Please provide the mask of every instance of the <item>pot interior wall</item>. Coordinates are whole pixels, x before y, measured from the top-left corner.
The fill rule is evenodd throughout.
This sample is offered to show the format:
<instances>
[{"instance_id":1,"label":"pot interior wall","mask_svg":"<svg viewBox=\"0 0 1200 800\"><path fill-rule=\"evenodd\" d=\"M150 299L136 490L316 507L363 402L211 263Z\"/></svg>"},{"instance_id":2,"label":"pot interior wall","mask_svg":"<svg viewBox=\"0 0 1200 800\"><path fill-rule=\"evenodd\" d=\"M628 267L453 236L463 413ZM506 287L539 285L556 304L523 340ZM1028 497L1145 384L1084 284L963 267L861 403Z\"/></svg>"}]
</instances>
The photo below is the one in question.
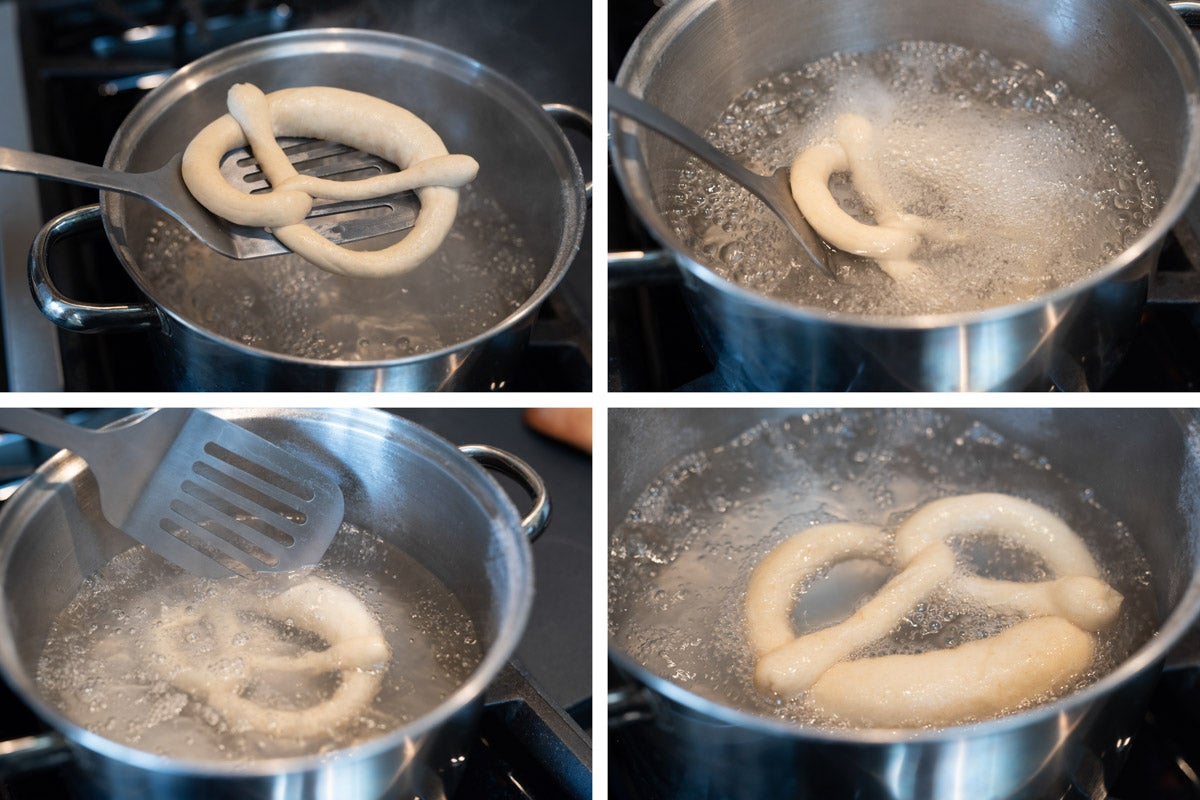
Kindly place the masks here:
<instances>
[{"instance_id":1,"label":"pot interior wall","mask_svg":"<svg viewBox=\"0 0 1200 800\"><path fill-rule=\"evenodd\" d=\"M887 2L867 0L839 3L757 0L736 4L699 0L667 9L647 27L623 64L620 81L695 130L707 130L732 99L761 80L838 52L864 52L907 40L939 41L985 50L1005 60L1020 60L1062 80L1114 122L1147 163L1164 199L1177 187L1194 132L1196 85L1183 66L1190 57L1185 40L1162 19L1167 12L1152 0L1054 0L989 0L973 3L918 0ZM658 135L639 130L635 141L617 140L623 155L644 161L651 196L659 202L672 191L687 154ZM634 174L627 180L642 187L642 176ZM623 130L635 130L634 124L622 121Z\"/></svg>"},{"instance_id":2,"label":"pot interior wall","mask_svg":"<svg viewBox=\"0 0 1200 800\"><path fill-rule=\"evenodd\" d=\"M528 572L528 553L518 536L516 513L499 488L467 462L447 460L447 451L458 457L456 450L423 429L388 415L363 412L292 412L285 414L258 410L233 412L227 416L294 453L305 455L337 473L346 501L346 523L377 536L419 562L456 595L475 624L484 652L490 651L515 612L514 589ZM32 689L32 677L51 622L78 591L81 581L131 545L131 540L102 519L94 480L80 459L59 455L52 469L43 471L7 503L0 552L8 551L0 578L9 631L24 674L16 678Z\"/></svg>"}]
</instances>

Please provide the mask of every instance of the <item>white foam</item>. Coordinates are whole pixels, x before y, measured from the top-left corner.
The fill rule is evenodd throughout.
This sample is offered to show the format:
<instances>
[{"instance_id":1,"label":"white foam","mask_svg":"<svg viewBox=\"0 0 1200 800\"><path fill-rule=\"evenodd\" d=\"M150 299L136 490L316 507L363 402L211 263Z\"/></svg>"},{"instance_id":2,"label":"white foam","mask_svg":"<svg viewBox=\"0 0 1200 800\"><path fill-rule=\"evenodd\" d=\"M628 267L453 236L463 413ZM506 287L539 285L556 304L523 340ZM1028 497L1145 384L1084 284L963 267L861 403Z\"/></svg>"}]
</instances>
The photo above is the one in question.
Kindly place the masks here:
<instances>
[{"instance_id":1,"label":"white foam","mask_svg":"<svg viewBox=\"0 0 1200 800\"><path fill-rule=\"evenodd\" d=\"M1028 299L1083 278L1125 248L1151 223L1158 208L1157 190L1135 152L1111 124L1061 82L1023 64L1005 64L984 53L942 44L907 43L866 55L837 55L764 81L736 100L708 133L714 143L765 173L786 165L805 147L831 136L837 115L852 112L868 117L876 129L874 158L887 193L899 209L941 222L957 241L927 241L912 257L925 268L912 281L897 286L867 260L840 253L837 263L841 284L832 284L803 259L776 219L743 190L696 161L688 162L667 215L705 263L727 278L785 300L847 312L902 315L978 309ZM873 221L844 176L835 176L832 187L847 211L866 222Z\"/></svg>"}]
</instances>

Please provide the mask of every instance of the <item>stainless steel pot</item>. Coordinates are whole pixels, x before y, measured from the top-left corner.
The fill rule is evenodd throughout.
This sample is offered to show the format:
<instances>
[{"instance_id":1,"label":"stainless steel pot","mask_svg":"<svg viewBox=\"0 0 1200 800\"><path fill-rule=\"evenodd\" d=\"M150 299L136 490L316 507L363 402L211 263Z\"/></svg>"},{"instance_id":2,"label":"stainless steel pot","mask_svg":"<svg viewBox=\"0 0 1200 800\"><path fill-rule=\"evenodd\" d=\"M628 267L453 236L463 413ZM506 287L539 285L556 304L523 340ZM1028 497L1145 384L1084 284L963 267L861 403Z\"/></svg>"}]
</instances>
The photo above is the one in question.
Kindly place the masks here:
<instances>
[{"instance_id":1,"label":"stainless steel pot","mask_svg":"<svg viewBox=\"0 0 1200 800\"><path fill-rule=\"evenodd\" d=\"M1200 617L1200 422L1195 413L1160 410L990 410L941 411L962 431L976 419L1010 441L1048 458L1059 473L1094 490L1094 498L1126 524L1148 560L1159 623L1157 634L1108 675L1078 693L1019 714L982 723L931 731L817 730L731 709L658 675L613 645L609 659L630 682L610 696L610 726L623 745L611 747L616 766L654 797L927 799L932 798L1062 798L1072 785L1086 797L1104 797L1138 728L1165 655ZM650 482L686 455L731 442L763 420L780 422L796 413L772 410L613 410L610 415L610 525L616 530ZM839 434L850 438L887 425L887 420L861 415L847 418ZM619 592L610 602L610 632L617 641L624 629L619 609L625 604ZM721 477L701 472L684 476L690 481L719 481ZM735 480L712 494L739 497ZM618 556L610 558L610 574L629 566ZM941 475L958 475L953 460L939 465ZM610 531L612 552L619 553L623 539ZM1112 469L1113 453L1121 453L1122 470ZM670 514L670 498L661 505Z\"/></svg>"},{"instance_id":2,"label":"stainless steel pot","mask_svg":"<svg viewBox=\"0 0 1200 800\"><path fill-rule=\"evenodd\" d=\"M433 573L462 603L478 629L484 658L466 682L428 714L379 738L326 755L230 763L153 756L76 726L40 694L33 675L51 622L77 592L83 580L130 546L132 540L107 524L100 511L95 482L82 460L64 451L52 458L7 502L0 517L0 670L15 692L59 733L26 743L25 751L0 755L0 772L9 758L42 759L65 743L86 777L102 796L116 798L376 798L389 791L401 796L442 797L454 789L486 690L509 660L525 626L533 595L529 541L541 532L549 516L548 498L539 478L519 459L490 447L456 447L416 425L383 412L357 409L276 411L256 409L218 412L337 474L346 497L346 520L398 547ZM534 499L534 509L522 519L505 492L480 465L514 475Z\"/></svg>"},{"instance_id":3,"label":"stainless steel pot","mask_svg":"<svg viewBox=\"0 0 1200 800\"><path fill-rule=\"evenodd\" d=\"M642 32L623 62L617 82L698 131L708 128L731 99L760 79L834 53L873 50L901 40L934 40L983 49L1003 59L1024 61L1063 79L1118 126L1146 162L1161 191L1164 205L1157 221L1134 244L1086 280L1024 303L976 312L899 318L848 315L801 307L768 298L720 278L681 242L665 219L659 201L671 190L687 154L628 120L611 118L613 164L623 189L643 222L678 261L690 307L703 339L723 378L734 388L773 390L906 389L939 391L1023 389L1052 376L1064 384L1099 383L1115 366L1138 318L1162 241L1191 199L1200 178L1200 54L1186 27L1160 0L991 0L967 4L944 0L858 3L680 0L659 11Z\"/></svg>"},{"instance_id":4,"label":"stainless steel pot","mask_svg":"<svg viewBox=\"0 0 1200 800\"><path fill-rule=\"evenodd\" d=\"M435 45L402 36L362 30L318 29L277 34L229 46L183 67L142 100L121 125L107 153L106 168L138 171L156 168L178 153L205 124L225 113L225 94L232 82L249 81L270 90L292 86L331 85L372 94L408 107L438 130L452 151L472 154L482 165L471 190L500 208L519 232L534 275L532 286L501 286L507 306L485 330L458 320L436 350L404 358L356 361L303 357L247 342L188 308L182 291L148 272L143 249L165 216L141 200L102 192L100 208L82 207L51 221L40 233L29 256L34 298L45 315L66 330L84 332L153 329L154 359L166 385L179 390L414 390L499 388L510 378L540 304L558 284L579 247L587 211L587 192L579 165L558 123L591 129L588 114L564 105L539 106L514 84L475 61ZM63 237L101 222L111 245L146 299L126 304L97 306L72 300L54 286L50 262L54 245ZM427 264L420 270L370 286L318 273L324 296L344 296L318 313L360 315L373 303L378 316L473 314L470 308L455 309L456 264L436 271ZM228 289L229 305L237 303L239 276L277 258L241 263L205 250L188 257L190 269L202 266L211 283ZM471 231L471 213L460 210L456 232ZM476 231L477 249L487 252L490 231ZM483 277L499 282L500 268ZM385 284L403 281L403 291Z\"/></svg>"}]
</instances>

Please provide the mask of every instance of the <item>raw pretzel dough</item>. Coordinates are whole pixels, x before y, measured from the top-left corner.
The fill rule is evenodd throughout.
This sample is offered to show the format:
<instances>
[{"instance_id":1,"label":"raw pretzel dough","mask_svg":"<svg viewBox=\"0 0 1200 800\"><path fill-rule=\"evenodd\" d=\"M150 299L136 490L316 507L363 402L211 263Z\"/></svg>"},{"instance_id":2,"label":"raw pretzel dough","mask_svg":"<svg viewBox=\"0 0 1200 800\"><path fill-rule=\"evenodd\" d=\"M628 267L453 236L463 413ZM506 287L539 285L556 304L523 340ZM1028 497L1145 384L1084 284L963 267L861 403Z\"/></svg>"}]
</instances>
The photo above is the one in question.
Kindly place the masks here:
<instances>
[{"instance_id":1,"label":"raw pretzel dough","mask_svg":"<svg viewBox=\"0 0 1200 800\"><path fill-rule=\"evenodd\" d=\"M188 608L177 607L166 609L150 640L152 649L168 670L167 682L203 700L235 731L253 730L287 738L305 739L323 735L358 718L371 704L379 690L391 654L378 622L350 591L320 579L311 578L267 600L263 605L232 606L227 598L217 597ZM273 709L245 696L246 691L263 672L295 672L315 675L338 671L340 682L329 698L305 709ZM236 643L247 628L238 615L261 615L318 634L330 647L288 655L254 652L253 643ZM199 659L184 644L186 636L194 635L199 625L211 630L212 652Z\"/></svg>"},{"instance_id":2,"label":"raw pretzel dough","mask_svg":"<svg viewBox=\"0 0 1200 800\"><path fill-rule=\"evenodd\" d=\"M846 621L797 638L791 630L791 608L796 590L817 572L847 558L888 558L887 537L875 526L840 524L818 526L790 538L765 557L752 574L746 597L747 634L757 657L754 682L760 691L789 697L808 692L815 706L854 724L882 726L937 725L1001 713L1050 692L1065 688L1092 664L1096 632L1115 621L1123 597L1098 577L1100 571L1080 538L1055 515L1027 501L1001 494L975 494L935 501L916 511L897 531L891 548L899 572ZM1031 617L999 634L950 649L912 655L846 660L855 651L886 636L916 604L939 587L1001 611ZM947 540L983 532L996 532L1038 554L1057 578L1039 582L1013 582L960 574Z\"/></svg>"},{"instance_id":3,"label":"raw pretzel dough","mask_svg":"<svg viewBox=\"0 0 1200 800\"><path fill-rule=\"evenodd\" d=\"M254 85L238 84L229 89L229 113L209 124L190 142L183 156L182 175L189 190L211 213L237 224L269 228L284 245L324 270L357 277L390 277L418 266L438 249L451 228L457 211L458 188L475 178L479 164L467 155L449 155L439 135L411 112L369 95L328 87L308 87L279 90L266 96ZM371 198L414 188L422 206L415 225L400 242L378 251L349 250L334 244L303 223L315 197L338 200ZM334 141L381 157L401 167L400 172L359 181L333 181L298 175L275 140L277 136L313 138ZM218 171L225 153L249 144L273 190L253 196L230 185Z\"/></svg>"},{"instance_id":4,"label":"raw pretzel dough","mask_svg":"<svg viewBox=\"0 0 1200 800\"><path fill-rule=\"evenodd\" d=\"M885 272L896 281L902 281L912 276L920 267L908 258L925 237L944 238L945 234L935 222L897 211L888 198L876 169L873 154L873 128L866 118L856 114L842 114L835 121L835 137L802 151L792 163L789 176L792 195L803 216L826 241L846 252L874 258ZM831 174L849 171L856 189L872 210L878 225L865 225L846 213L831 193L828 185Z\"/></svg>"}]
</instances>

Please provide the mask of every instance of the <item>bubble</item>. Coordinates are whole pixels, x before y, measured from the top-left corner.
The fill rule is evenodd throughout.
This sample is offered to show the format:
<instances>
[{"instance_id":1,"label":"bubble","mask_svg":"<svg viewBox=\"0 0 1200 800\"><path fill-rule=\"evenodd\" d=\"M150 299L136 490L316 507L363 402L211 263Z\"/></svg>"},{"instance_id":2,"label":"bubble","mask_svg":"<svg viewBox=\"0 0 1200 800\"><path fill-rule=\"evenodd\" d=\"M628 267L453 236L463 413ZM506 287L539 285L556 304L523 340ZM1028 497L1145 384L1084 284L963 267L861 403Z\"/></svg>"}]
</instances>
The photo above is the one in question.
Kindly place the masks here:
<instances>
[{"instance_id":1,"label":"bubble","mask_svg":"<svg viewBox=\"0 0 1200 800\"><path fill-rule=\"evenodd\" d=\"M400 277L375 280L343 277L324 272L292 254L242 261L220 258L173 220L155 220L139 254L138 269L157 300L183 318L199 322L207 331L273 353L319 360L378 361L431 352L465 341L496 326L531 297L550 265L547 259L537 260L529 231L523 231L496 200L470 184L461 192L459 218L443 246L420 267Z\"/></svg>"}]
</instances>

